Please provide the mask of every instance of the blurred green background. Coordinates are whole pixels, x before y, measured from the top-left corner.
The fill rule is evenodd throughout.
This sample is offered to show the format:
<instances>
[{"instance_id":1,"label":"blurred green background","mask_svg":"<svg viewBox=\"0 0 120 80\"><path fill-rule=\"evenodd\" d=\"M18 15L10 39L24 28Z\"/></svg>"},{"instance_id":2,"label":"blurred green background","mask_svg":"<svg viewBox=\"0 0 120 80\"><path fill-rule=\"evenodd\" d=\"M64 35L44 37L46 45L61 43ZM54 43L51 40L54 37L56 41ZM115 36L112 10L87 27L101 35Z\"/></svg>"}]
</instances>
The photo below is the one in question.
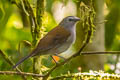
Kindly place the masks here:
<instances>
[{"instance_id":1,"label":"blurred green background","mask_svg":"<svg viewBox=\"0 0 120 80\"><path fill-rule=\"evenodd\" d=\"M15 0L0 0L0 49L13 60L14 64L15 63L22 57L28 54L31 50L31 46L21 41L25 40L25 42L28 41L32 44L32 37L30 27L30 23L27 16L14 4L10 2ZM120 0L93 0L95 12L96 12L96 16L95 20L96 30L92 39L92 43L89 44L85 49L85 51L119 51L120 49ZM116 73L120 74L120 60L119 55L92 55L88 56L81 56L74 59L67 64L61 67L56 69L52 74L53 77L57 75L64 74L70 72L82 72L92 70L102 70L106 72L112 73ZM43 19L42 31L43 29L44 33L42 34L45 34L51 30L53 28L66 16L72 15L74 16L78 16L82 19L83 15L81 15L80 7L84 5L89 5L89 0L45 0L45 13ZM83 42L84 38L84 34L83 30L82 23L78 23L77 28L77 38L76 42L67 52L63 53L65 57L69 57L74 52L78 51L78 50ZM0 54L0 70L3 71L3 70L7 71L11 70L12 66L8 64ZM26 61L21 65L22 71L28 72L32 72L32 66L31 68L32 60L33 59L29 59ZM11 80L19 80L22 78L19 76L8 76L0 75L0 80ZM44 58L42 64L44 65L48 68L52 67L54 64L50 57L46 58L48 59ZM36 3L36 0L28 0L33 8L33 10ZM20 48L20 54L19 51L19 45L21 45Z\"/></svg>"}]
</instances>

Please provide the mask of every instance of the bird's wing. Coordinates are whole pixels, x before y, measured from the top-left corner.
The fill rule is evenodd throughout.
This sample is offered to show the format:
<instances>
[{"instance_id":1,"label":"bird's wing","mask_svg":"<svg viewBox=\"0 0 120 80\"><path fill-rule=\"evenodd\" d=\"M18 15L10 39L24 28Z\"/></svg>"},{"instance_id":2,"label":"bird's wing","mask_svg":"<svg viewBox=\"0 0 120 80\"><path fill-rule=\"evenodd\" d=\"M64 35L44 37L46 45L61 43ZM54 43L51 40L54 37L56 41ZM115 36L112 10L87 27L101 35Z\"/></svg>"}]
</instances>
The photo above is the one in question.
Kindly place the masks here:
<instances>
[{"instance_id":1,"label":"bird's wing","mask_svg":"<svg viewBox=\"0 0 120 80\"><path fill-rule=\"evenodd\" d=\"M70 36L70 32L68 31L63 27L58 26L58 27L55 28L49 32L48 33L47 35L40 40L37 46L38 49L35 50L40 50L37 52L41 51L40 52L51 49L51 48L55 48L58 44L61 44L65 42L65 40L66 42L69 36Z\"/></svg>"}]
</instances>

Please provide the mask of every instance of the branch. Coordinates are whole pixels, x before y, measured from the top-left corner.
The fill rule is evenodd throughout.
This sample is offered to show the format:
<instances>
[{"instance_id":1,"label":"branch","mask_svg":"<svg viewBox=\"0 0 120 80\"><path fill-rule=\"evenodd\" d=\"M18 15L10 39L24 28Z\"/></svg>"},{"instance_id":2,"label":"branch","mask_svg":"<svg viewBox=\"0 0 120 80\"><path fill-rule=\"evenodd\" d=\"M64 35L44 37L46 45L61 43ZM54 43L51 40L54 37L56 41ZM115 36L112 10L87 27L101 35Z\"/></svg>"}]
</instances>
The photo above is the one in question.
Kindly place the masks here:
<instances>
[{"instance_id":1,"label":"branch","mask_svg":"<svg viewBox=\"0 0 120 80\"><path fill-rule=\"evenodd\" d=\"M119 80L120 79L120 75L116 74L113 74L105 73L102 71L96 72L98 71L91 71L87 73L86 72L82 73L79 72L79 73L68 74L60 76L54 77L56 78L52 78L49 80L63 80L68 78L75 79L73 78L82 80L86 79L90 80L95 79L102 80L100 79L104 80L108 79L109 80Z\"/></svg>"},{"instance_id":2,"label":"branch","mask_svg":"<svg viewBox=\"0 0 120 80\"><path fill-rule=\"evenodd\" d=\"M42 19L44 15L45 5L44 7L45 0L37 0L37 6L36 15L38 26L39 28L42 27ZM39 29L39 30L40 30L41 29Z\"/></svg>"},{"instance_id":3,"label":"branch","mask_svg":"<svg viewBox=\"0 0 120 80\"><path fill-rule=\"evenodd\" d=\"M81 52L81 55L96 55L100 54L98 55L105 54L120 54L120 51L103 51L99 52L95 51L92 52L92 51L88 52Z\"/></svg>"},{"instance_id":4,"label":"branch","mask_svg":"<svg viewBox=\"0 0 120 80\"><path fill-rule=\"evenodd\" d=\"M8 71L0 71L0 74L5 75L16 75L29 76L42 77L45 75L36 74L32 73L20 72Z\"/></svg>"},{"instance_id":5,"label":"branch","mask_svg":"<svg viewBox=\"0 0 120 80\"><path fill-rule=\"evenodd\" d=\"M37 21L36 21L36 18L35 18L34 11L33 11L33 8L30 6L30 3L28 2L28 0L22 0L23 2L22 6L25 6L25 7L22 7L23 11L26 13L27 12L29 14L29 19L31 24L31 33L33 38L33 45L35 45L36 43L37 42L36 37L38 32L36 31L37 30ZM25 9L24 8L25 8ZM26 11L26 12L25 11Z\"/></svg>"}]
</instances>

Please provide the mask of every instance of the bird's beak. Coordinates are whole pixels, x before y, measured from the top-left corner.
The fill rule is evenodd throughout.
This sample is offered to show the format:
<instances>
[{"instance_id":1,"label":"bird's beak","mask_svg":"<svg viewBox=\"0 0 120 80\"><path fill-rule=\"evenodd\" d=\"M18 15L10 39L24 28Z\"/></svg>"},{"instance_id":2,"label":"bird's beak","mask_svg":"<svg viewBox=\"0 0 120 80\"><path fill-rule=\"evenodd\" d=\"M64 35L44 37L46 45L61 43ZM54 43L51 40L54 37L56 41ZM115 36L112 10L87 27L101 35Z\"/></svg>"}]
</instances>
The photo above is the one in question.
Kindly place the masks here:
<instances>
[{"instance_id":1,"label":"bird's beak","mask_svg":"<svg viewBox=\"0 0 120 80\"><path fill-rule=\"evenodd\" d=\"M80 18L77 17L76 16L74 21L80 21Z\"/></svg>"},{"instance_id":2,"label":"bird's beak","mask_svg":"<svg viewBox=\"0 0 120 80\"><path fill-rule=\"evenodd\" d=\"M79 19L81 18L76 17L72 20L76 22L81 20Z\"/></svg>"}]
</instances>

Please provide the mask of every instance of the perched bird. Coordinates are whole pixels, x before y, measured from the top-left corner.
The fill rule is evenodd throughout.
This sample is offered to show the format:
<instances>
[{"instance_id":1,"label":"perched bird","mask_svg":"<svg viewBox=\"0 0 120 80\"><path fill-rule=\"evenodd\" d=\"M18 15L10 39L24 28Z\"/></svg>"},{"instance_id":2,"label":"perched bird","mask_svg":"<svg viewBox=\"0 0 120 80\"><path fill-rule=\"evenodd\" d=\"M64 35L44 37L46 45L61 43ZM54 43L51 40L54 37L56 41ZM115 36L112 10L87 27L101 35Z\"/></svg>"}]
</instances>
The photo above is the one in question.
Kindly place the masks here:
<instances>
[{"instance_id":1,"label":"perched bird","mask_svg":"<svg viewBox=\"0 0 120 80\"><path fill-rule=\"evenodd\" d=\"M58 54L63 52L67 50L70 46L71 46L72 42L73 44L76 38L76 22L80 20L80 18L73 16L69 16L65 18L59 23L59 25L46 34L39 42L35 49L27 56L21 59L17 64L13 66L13 68L17 68L15 67L17 66L22 63L22 62L30 57L44 55L49 55L47 54L51 55L55 55L60 57Z\"/></svg>"}]
</instances>

